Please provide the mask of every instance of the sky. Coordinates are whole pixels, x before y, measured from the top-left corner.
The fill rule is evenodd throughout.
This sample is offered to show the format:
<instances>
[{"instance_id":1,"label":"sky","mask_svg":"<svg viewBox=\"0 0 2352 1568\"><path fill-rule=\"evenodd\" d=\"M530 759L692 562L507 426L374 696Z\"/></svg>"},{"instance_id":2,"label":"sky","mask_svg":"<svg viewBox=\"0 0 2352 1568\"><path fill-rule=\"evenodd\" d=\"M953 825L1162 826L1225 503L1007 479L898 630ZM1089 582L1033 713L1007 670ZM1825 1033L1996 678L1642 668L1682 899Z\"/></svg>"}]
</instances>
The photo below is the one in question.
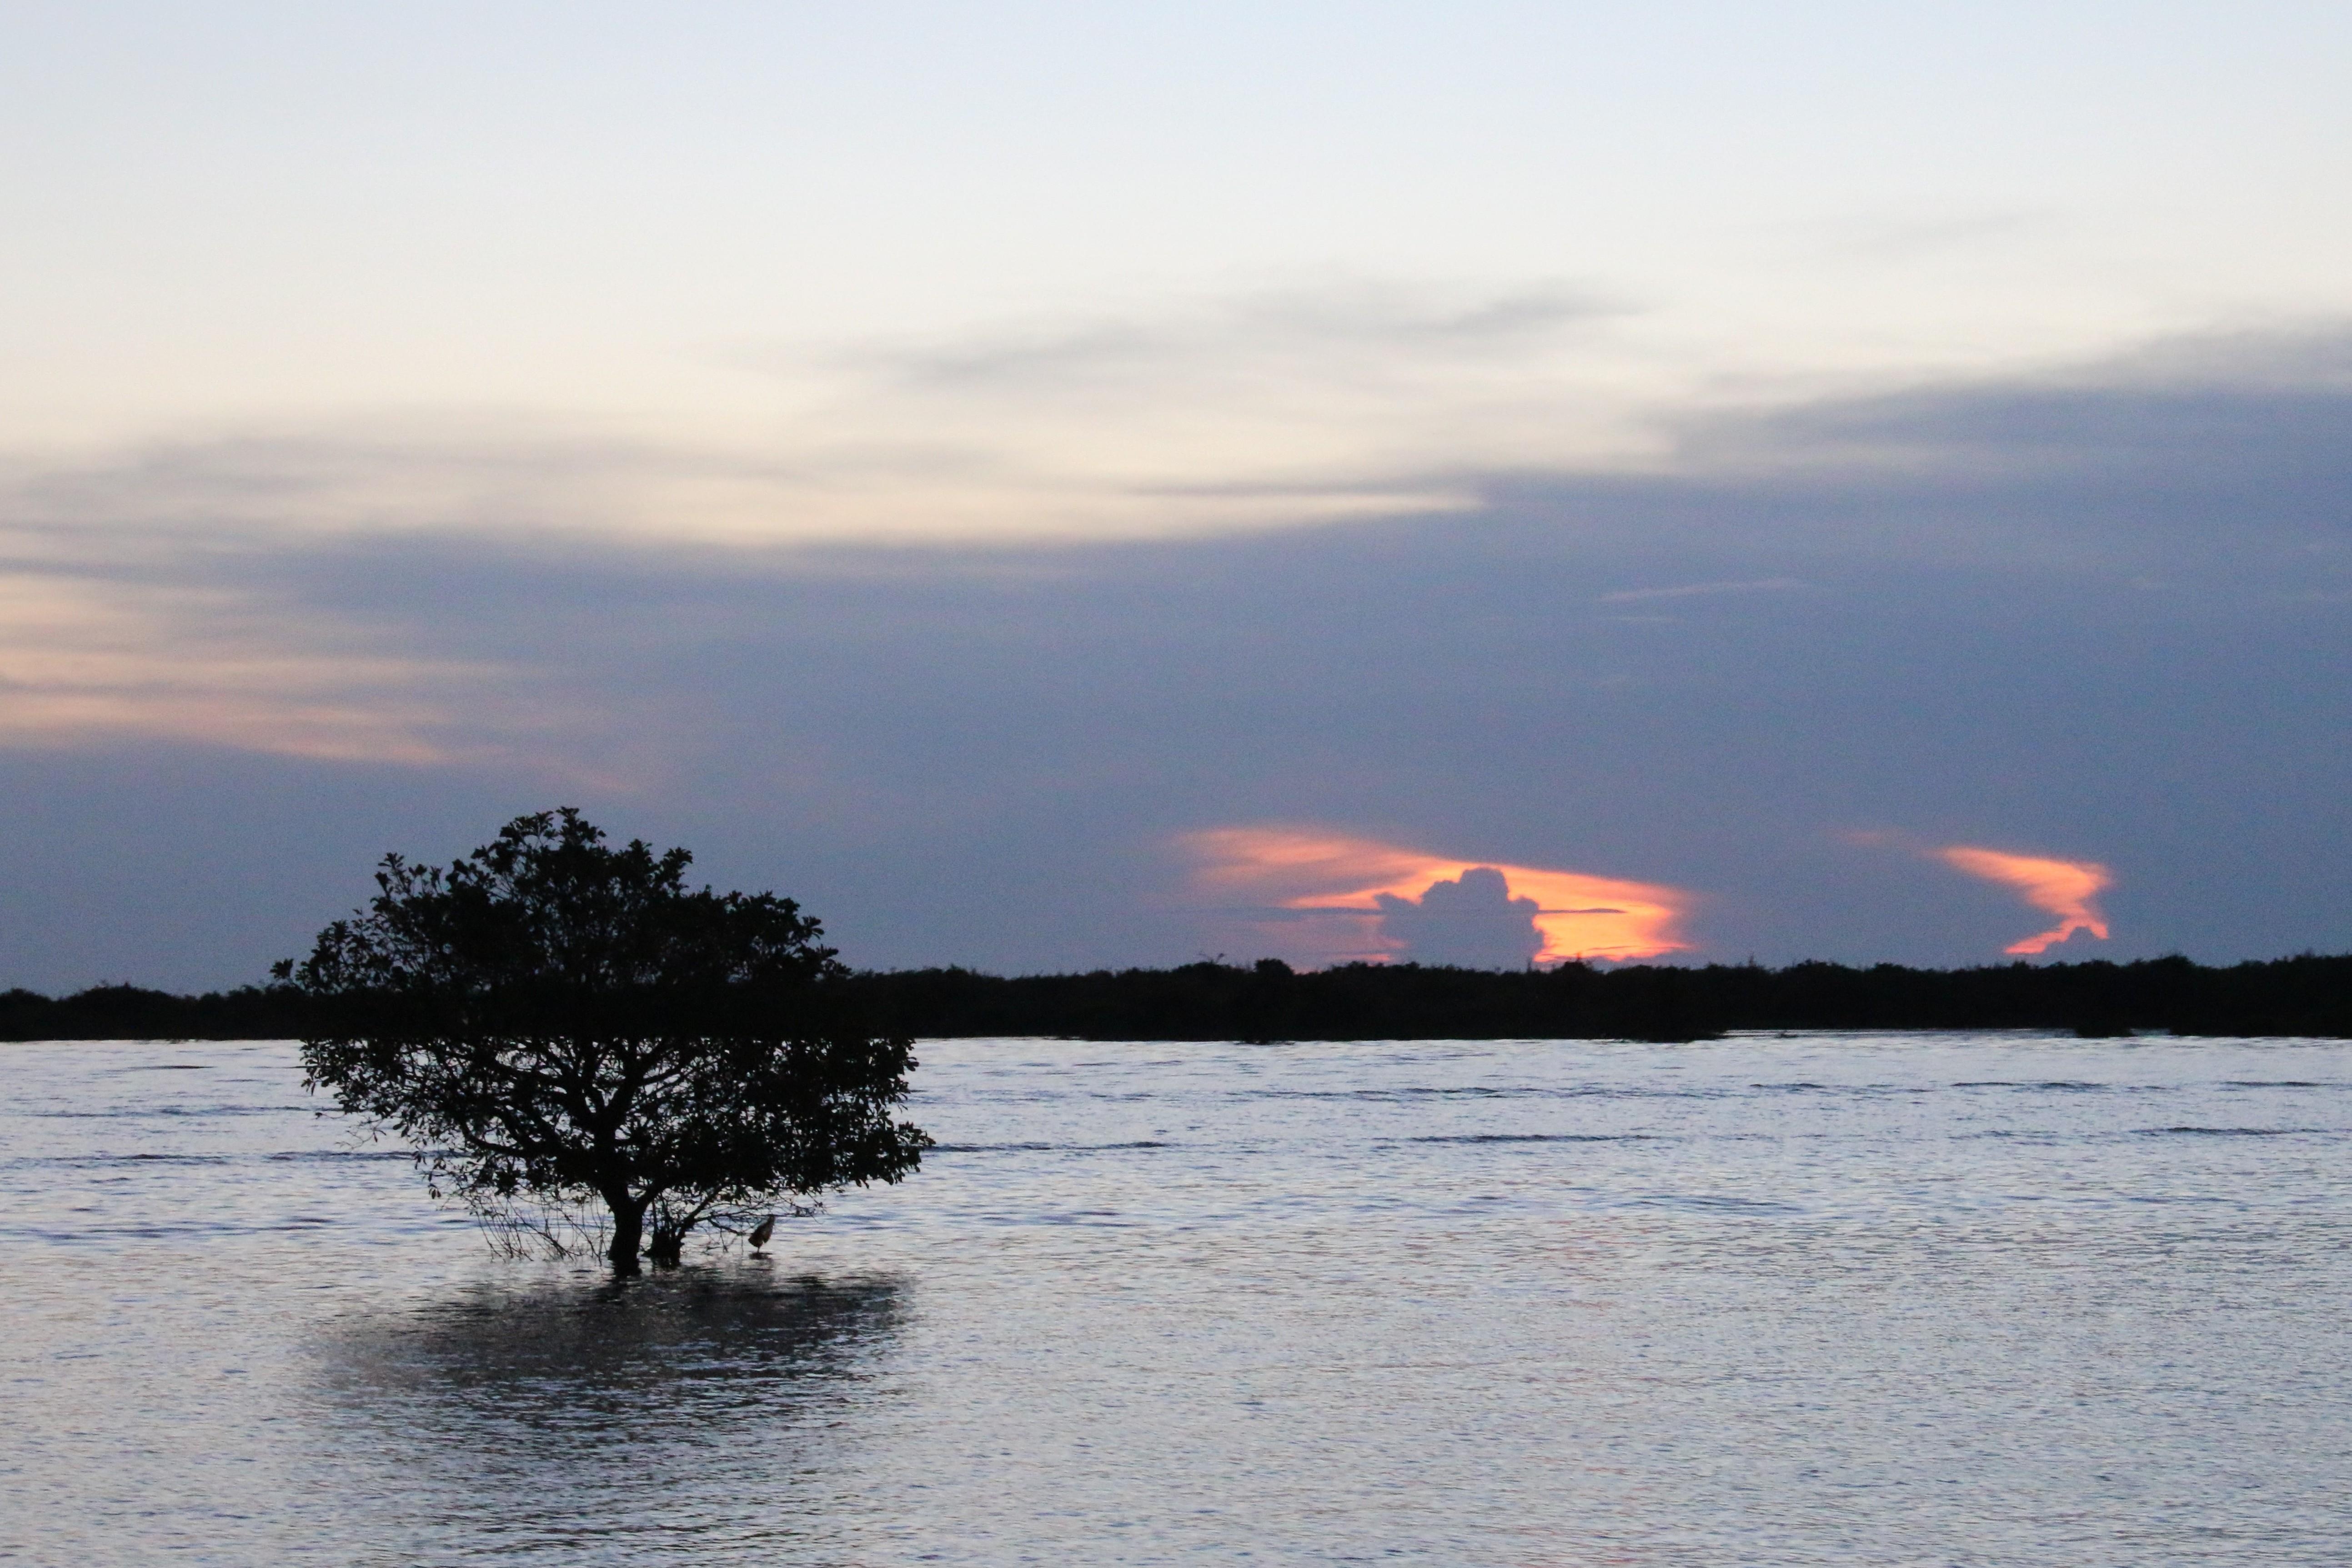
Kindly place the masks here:
<instances>
[{"instance_id":1,"label":"sky","mask_svg":"<svg viewBox=\"0 0 2352 1568\"><path fill-rule=\"evenodd\" d=\"M713 882L798 897L854 964L1038 971L1213 958L1335 962L2229 960L2352 947L2352 13L2321 5L0 5L0 985L241 984L368 896L380 854L451 859L521 812L576 804L616 836L688 845Z\"/></svg>"}]
</instances>

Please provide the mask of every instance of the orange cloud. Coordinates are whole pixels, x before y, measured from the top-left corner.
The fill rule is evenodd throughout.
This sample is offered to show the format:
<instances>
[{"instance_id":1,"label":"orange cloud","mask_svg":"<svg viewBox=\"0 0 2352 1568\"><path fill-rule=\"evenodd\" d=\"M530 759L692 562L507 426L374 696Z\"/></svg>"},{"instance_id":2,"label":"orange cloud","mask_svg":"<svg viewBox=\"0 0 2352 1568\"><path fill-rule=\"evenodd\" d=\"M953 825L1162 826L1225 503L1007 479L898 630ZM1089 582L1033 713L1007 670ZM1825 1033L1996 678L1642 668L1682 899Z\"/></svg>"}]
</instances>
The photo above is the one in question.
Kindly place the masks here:
<instances>
[{"instance_id":1,"label":"orange cloud","mask_svg":"<svg viewBox=\"0 0 2352 1568\"><path fill-rule=\"evenodd\" d=\"M1465 871L1487 868L1503 875L1512 897L1536 900L1535 926L1543 942L1535 960L1550 963L1576 959L1633 960L1688 950L1679 925L1696 901L1695 895L1675 888L1549 868L1441 858L1375 840L1280 828L1224 828L1186 835L1179 843L1197 862L1196 883L1202 889L1265 907L1288 910L1329 910L1349 917L1362 951L1333 954L1335 961L1395 958L1402 946L1381 931L1381 896L1417 900L1438 882L1457 881Z\"/></svg>"},{"instance_id":2,"label":"orange cloud","mask_svg":"<svg viewBox=\"0 0 2352 1568\"><path fill-rule=\"evenodd\" d=\"M1977 847L1951 846L1929 853L1959 871L2014 888L2029 905L2057 917L2057 926L2011 944L2003 951L2015 955L2039 954L2081 930L2102 941L2109 937L2109 927L2094 900L2113 882L2111 871L2103 864L2016 855Z\"/></svg>"}]
</instances>

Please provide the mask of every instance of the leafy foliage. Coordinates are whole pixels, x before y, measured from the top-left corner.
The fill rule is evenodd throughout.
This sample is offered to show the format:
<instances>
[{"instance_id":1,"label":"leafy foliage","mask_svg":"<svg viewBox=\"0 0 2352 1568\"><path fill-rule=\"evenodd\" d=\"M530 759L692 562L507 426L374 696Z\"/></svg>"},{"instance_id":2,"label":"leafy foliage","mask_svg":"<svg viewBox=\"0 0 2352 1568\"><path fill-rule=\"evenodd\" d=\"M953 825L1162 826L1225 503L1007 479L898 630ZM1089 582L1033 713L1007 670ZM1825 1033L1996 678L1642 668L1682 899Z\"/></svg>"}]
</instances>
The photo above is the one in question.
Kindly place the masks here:
<instances>
[{"instance_id":1,"label":"leafy foliage","mask_svg":"<svg viewBox=\"0 0 2352 1568\"><path fill-rule=\"evenodd\" d=\"M908 1041L860 1028L832 949L818 945L821 926L786 898L688 889L688 852L605 845L604 833L568 808L514 819L490 843L442 871L386 855L369 910L327 927L306 961L277 966L312 1012L303 1047L309 1088L416 1146L436 1195L455 1195L491 1219L602 1204L611 1215L613 1262L632 1270L648 1218L655 1260L675 1262L686 1234L701 1223L731 1224L798 1195L901 1178L916 1169L929 1136L897 1117L914 1063Z\"/></svg>"}]
</instances>

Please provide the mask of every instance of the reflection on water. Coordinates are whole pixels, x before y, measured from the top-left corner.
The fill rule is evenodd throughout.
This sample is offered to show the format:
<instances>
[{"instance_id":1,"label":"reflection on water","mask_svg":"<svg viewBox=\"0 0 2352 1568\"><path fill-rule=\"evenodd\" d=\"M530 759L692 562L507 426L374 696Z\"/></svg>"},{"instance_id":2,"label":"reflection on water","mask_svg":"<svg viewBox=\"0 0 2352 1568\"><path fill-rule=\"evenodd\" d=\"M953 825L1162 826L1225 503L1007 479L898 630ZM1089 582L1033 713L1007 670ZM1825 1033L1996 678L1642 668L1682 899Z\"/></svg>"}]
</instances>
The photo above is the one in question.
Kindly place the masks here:
<instances>
[{"instance_id":1,"label":"reflection on water","mask_svg":"<svg viewBox=\"0 0 2352 1568\"><path fill-rule=\"evenodd\" d=\"M324 1348L337 1388L360 1409L378 1413L390 1405L446 1413L445 1436L463 1436L472 1424L494 1423L501 1444L543 1426L573 1432L584 1418L640 1425L687 1422L704 1427L772 1411L778 1403L822 1393L827 1383L847 1375L895 1327L899 1286L891 1280L833 1283L815 1278L769 1279L770 1269L755 1262L732 1269L692 1268L631 1282L608 1279L520 1288L478 1280L442 1302L336 1325Z\"/></svg>"},{"instance_id":2,"label":"reflection on water","mask_svg":"<svg viewBox=\"0 0 2352 1568\"><path fill-rule=\"evenodd\" d=\"M324 1394L312 1419L317 1479L366 1510L362 1540L385 1561L573 1560L585 1544L694 1542L702 1552L802 1545L826 1533L799 1505L809 1477L837 1461L851 1438L846 1417L876 1358L886 1353L900 1315L898 1281L776 1278L773 1265L759 1260L614 1282L598 1276L477 1281L399 1311L365 1313L332 1323L315 1346Z\"/></svg>"},{"instance_id":3,"label":"reflection on water","mask_svg":"<svg viewBox=\"0 0 2352 1568\"><path fill-rule=\"evenodd\" d=\"M1012 1040L927 1045L915 1116L942 1140L918 1178L785 1224L767 1261L720 1249L619 1287L593 1268L500 1260L462 1215L433 1209L404 1161L310 1113L285 1044L0 1046L0 1559L42 1564L793 1564L1414 1562L1450 1564L2343 1564L2352 1550L2352 1042L2068 1041L1996 1036L1758 1037L1675 1047L1590 1042L1138 1046Z\"/></svg>"}]
</instances>

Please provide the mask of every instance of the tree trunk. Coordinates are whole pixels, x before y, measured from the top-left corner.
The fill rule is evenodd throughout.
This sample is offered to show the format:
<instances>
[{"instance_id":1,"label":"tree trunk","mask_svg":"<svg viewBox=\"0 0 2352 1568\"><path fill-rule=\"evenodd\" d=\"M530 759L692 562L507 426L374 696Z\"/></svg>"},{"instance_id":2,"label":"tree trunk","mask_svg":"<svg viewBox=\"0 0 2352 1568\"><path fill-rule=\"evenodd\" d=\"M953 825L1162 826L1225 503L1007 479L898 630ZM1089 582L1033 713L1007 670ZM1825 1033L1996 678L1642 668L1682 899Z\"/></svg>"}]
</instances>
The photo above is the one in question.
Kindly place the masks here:
<instances>
[{"instance_id":1,"label":"tree trunk","mask_svg":"<svg viewBox=\"0 0 2352 1568\"><path fill-rule=\"evenodd\" d=\"M635 1275L640 1272L639 1255L643 1238L643 1222L646 1205L642 1200L633 1201L625 1194L607 1195L606 1201L613 1216L614 1231L608 1257L615 1273L619 1275Z\"/></svg>"}]
</instances>

